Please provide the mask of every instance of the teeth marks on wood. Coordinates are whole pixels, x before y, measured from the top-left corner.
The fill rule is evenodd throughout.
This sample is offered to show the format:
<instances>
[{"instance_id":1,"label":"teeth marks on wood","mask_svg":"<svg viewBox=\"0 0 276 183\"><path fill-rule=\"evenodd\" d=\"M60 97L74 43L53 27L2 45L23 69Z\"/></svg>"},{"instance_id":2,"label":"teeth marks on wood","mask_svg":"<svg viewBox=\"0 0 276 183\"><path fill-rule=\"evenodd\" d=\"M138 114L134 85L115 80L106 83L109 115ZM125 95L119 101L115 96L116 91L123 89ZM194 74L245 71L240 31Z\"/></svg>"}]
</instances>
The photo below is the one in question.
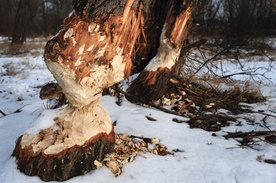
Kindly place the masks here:
<instances>
[{"instance_id":1,"label":"teeth marks on wood","mask_svg":"<svg viewBox=\"0 0 276 183\"><path fill-rule=\"evenodd\" d=\"M47 99L48 99L47 108L52 109L58 108L66 104L67 103L67 99L66 99L61 87L60 87L58 83L48 83L43 86L42 87L40 91L40 97L42 100ZM116 104L120 106L122 105L122 100L124 96L120 91L123 91L123 86L122 82L117 82L119 83L116 83L110 87L104 89L102 93L104 95L108 95L115 96L117 100L116 99ZM98 93L94 94L96 95L100 94ZM1 110L0 113L2 112Z\"/></svg>"},{"instance_id":2,"label":"teeth marks on wood","mask_svg":"<svg viewBox=\"0 0 276 183\"><path fill-rule=\"evenodd\" d=\"M74 30L71 28L69 28L64 35L64 39L71 38L73 35L74 34Z\"/></svg>"},{"instance_id":3,"label":"teeth marks on wood","mask_svg":"<svg viewBox=\"0 0 276 183\"><path fill-rule=\"evenodd\" d=\"M125 64L124 75L126 78L130 74L132 67L132 63L131 61L135 52L136 43L137 39L140 39L140 34L143 33L143 17L142 10L143 6L133 5L133 0L128 0L129 5L124 12L123 17L118 13L111 14L109 15L105 14L97 16L95 19L90 19L86 16L80 16L78 11L73 13L65 22L59 34L53 38L47 43L47 47L45 51L45 57L51 60L62 64L75 71L75 78L78 83L85 77L90 76L90 72L91 66L83 69L82 67L75 63L79 59L83 62L90 64L88 65L104 65L108 66L116 55L122 56L122 59ZM107 2L108 5L115 3L115 7L123 5L124 1L112 2ZM119 54L115 48L119 48L122 50ZM92 5L87 4L86 8L91 8ZM80 72L80 70L85 70L85 72ZM105 9L107 7L101 7ZM85 8L81 6L80 8Z\"/></svg>"}]
</instances>

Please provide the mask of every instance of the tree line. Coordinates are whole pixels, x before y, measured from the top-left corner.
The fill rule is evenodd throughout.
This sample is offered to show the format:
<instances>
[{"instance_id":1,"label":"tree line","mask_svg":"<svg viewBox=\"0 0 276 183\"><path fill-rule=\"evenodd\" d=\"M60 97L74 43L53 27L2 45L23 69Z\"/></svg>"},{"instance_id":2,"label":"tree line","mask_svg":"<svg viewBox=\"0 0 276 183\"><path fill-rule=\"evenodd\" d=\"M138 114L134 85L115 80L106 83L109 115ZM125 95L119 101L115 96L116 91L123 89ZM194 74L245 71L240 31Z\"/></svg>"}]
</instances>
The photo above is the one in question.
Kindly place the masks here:
<instances>
[{"instance_id":1,"label":"tree line","mask_svg":"<svg viewBox=\"0 0 276 183\"><path fill-rule=\"evenodd\" d=\"M265 36L272 36L276 34L276 0L202 0L199 1L200 5L194 17L198 26L195 26L195 32L203 35L216 36L221 39L227 42L231 41L235 41L241 43L246 42L248 39Z\"/></svg>"},{"instance_id":2,"label":"tree line","mask_svg":"<svg viewBox=\"0 0 276 183\"><path fill-rule=\"evenodd\" d=\"M26 37L43 36L47 36L51 35L56 34L59 29L59 27L62 23L63 19L68 15L72 8L72 0L2 0L0 3L0 19L1 23L0 30L0 35L12 37L12 42L16 44L20 44L25 41Z\"/></svg>"},{"instance_id":3,"label":"tree line","mask_svg":"<svg viewBox=\"0 0 276 183\"><path fill-rule=\"evenodd\" d=\"M198 4L197 9L194 13L194 23L195 25L193 31L194 34L217 36L227 38L235 38L241 42L253 36L274 35L276 27L276 0L199 0L194 2ZM72 9L73 0L0 0L0 19L1 23L0 30L0 35L12 37L13 43L23 43L28 36L47 36L56 34L63 20Z\"/></svg>"}]
</instances>

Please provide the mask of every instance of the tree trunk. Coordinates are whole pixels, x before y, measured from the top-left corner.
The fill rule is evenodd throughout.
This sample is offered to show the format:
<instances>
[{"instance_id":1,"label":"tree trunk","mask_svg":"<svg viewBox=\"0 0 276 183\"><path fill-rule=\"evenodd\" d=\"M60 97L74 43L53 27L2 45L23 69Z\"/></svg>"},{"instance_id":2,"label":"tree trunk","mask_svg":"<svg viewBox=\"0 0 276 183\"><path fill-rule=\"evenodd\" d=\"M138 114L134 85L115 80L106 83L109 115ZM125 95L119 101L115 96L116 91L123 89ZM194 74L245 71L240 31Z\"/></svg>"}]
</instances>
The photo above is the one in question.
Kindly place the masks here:
<instances>
[{"instance_id":1,"label":"tree trunk","mask_svg":"<svg viewBox=\"0 0 276 183\"><path fill-rule=\"evenodd\" d=\"M57 113L52 120L47 111L40 116L36 121L38 127L42 125L44 128L39 131L32 128L18 139L13 155L17 160L18 169L28 175L35 176L39 176L42 180L49 181L53 180L60 181L66 180L75 176L84 174L96 168L95 161L101 162L106 154L113 151L113 145L115 141L114 130L108 112L104 109L100 103L103 88L110 86L128 77L131 72L132 66L132 59L135 53L135 44L142 34L144 18L142 12L143 4L128 0L105 1L93 0L83 1L74 1L74 10L64 23L59 33L48 42L45 48L44 56L46 65L53 75L62 89L68 101L68 106Z\"/></svg>"},{"instance_id":2,"label":"tree trunk","mask_svg":"<svg viewBox=\"0 0 276 183\"><path fill-rule=\"evenodd\" d=\"M12 45L18 45L23 44L26 39L26 35L27 29L29 24L36 15L36 10L38 2L37 0L20 0L18 6L17 11L14 22L14 26L12 38Z\"/></svg>"},{"instance_id":3,"label":"tree trunk","mask_svg":"<svg viewBox=\"0 0 276 183\"><path fill-rule=\"evenodd\" d=\"M190 26L189 27L190 22L192 9L190 4L189 4L184 0L180 1L170 1L169 8L165 22L163 26L162 32L160 38L160 42L157 54L153 57L149 63L136 79L132 83L128 91L128 93L140 98L146 101L150 101L158 99L162 97L166 93L167 89L167 85L173 73L173 71L179 69L178 61L183 44L187 38ZM133 102L138 102L131 98L127 99Z\"/></svg>"},{"instance_id":4,"label":"tree trunk","mask_svg":"<svg viewBox=\"0 0 276 183\"><path fill-rule=\"evenodd\" d=\"M42 13L43 25L42 24L43 29L43 33L44 37L47 37L49 34L48 18L49 14L48 13L48 7L47 2L43 2L41 5L42 9Z\"/></svg>"}]
</instances>

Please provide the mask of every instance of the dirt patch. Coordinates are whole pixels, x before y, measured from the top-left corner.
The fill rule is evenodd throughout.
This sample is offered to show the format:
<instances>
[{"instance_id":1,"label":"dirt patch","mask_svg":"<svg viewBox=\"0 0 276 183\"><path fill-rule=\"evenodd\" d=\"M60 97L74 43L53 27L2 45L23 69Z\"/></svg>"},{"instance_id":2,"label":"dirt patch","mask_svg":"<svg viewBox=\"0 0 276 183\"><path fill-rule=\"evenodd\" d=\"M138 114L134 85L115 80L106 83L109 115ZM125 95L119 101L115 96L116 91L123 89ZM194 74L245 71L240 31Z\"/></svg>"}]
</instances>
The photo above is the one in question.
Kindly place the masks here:
<instances>
[{"instance_id":1,"label":"dirt patch","mask_svg":"<svg viewBox=\"0 0 276 183\"><path fill-rule=\"evenodd\" d=\"M30 54L33 56L39 56L42 54L38 51L36 50L44 49L44 47L46 43L44 40L40 40L42 41L35 41L27 42L21 45L16 45L12 46L10 42L0 42L0 55L17 56L26 56L26 54Z\"/></svg>"}]
</instances>

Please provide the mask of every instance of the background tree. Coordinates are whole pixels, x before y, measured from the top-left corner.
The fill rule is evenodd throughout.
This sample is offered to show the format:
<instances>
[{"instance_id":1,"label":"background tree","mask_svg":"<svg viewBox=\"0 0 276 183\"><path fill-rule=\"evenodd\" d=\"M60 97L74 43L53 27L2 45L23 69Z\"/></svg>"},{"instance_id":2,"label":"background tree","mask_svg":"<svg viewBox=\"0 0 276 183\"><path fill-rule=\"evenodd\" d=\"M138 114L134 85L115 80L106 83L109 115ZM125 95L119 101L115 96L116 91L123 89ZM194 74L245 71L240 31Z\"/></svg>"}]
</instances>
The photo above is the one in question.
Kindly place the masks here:
<instances>
[{"instance_id":1,"label":"background tree","mask_svg":"<svg viewBox=\"0 0 276 183\"><path fill-rule=\"evenodd\" d=\"M196 37L201 36L212 36L213 38L223 40L227 45L227 42L232 42L239 39L237 37L247 40L262 36L275 35L276 15L276 5L275 0L235 0L231 1L213 0L198 0L193 2L198 7L193 14L193 22L195 26L190 34ZM38 4L35 17L29 22L25 34L30 37L39 36L45 36L54 35L58 30L63 20L71 10L71 0L38 0L34 3ZM0 3L0 18L1 22L0 33L1 36L9 36L11 37L16 26L15 16L18 11L18 7L27 8L27 6L19 6L19 0L2 0ZM143 59L142 63L138 57L134 60L138 63L136 72L146 66L147 58ZM158 10L153 10L156 14L160 15L160 19L164 19L165 12ZM160 28L156 28L150 31L156 31L157 34L162 33ZM159 42L152 40L154 44L158 46ZM155 55L151 49L145 51L150 51L152 55ZM168 2L160 0L160 4ZM151 25L156 27L153 22ZM240 40L235 42L241 42Z\"/></svg>"},{"instance_id":2,"label":"background tree","mask_svg":"<svg viewBox=\"0 0 276 183\"><path fill-rule=\"evenodd\" d=\"M17 7L18 1L19 0L4 0L0 1L0 19L1 23L0 30L0 35L9 35L10 32L12 32L13 24L14 19Z\"/></svg>"},{"instance_id":3,"label":"background tree","mask_svg":"<svg viewBox=\"0 0 276 183\"><path fill-rule=\"evenodd\" d=\"M14 28L13 33L12 40L12 44L21 44L25 41L26 37L26 32L28 28L28 26L36 15L37 11L38 1L36 0L20 0L18 5L17 12L15 18Z\"/></svg>"},{"instance_id":4,"label":"background tree","mask_svg":"<svg viewBox=\"0 0 276 183\"><path fill-rule=\"evenodd\" d=\"M0 33L1 36L7 36L12 37L13 44L23 44L25 37L47 36L55 34L58 30L63 20L68 14L72 10L71 0L39 0L35 1L29 0L4 0L0 2L0 18L1 22Z\"/></svg>"}]
</instances>

